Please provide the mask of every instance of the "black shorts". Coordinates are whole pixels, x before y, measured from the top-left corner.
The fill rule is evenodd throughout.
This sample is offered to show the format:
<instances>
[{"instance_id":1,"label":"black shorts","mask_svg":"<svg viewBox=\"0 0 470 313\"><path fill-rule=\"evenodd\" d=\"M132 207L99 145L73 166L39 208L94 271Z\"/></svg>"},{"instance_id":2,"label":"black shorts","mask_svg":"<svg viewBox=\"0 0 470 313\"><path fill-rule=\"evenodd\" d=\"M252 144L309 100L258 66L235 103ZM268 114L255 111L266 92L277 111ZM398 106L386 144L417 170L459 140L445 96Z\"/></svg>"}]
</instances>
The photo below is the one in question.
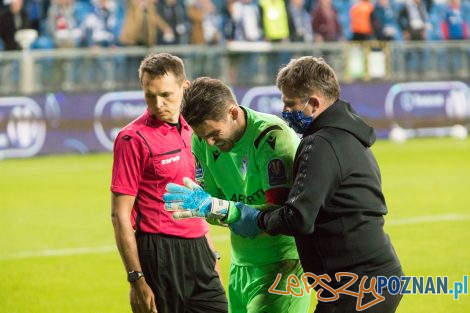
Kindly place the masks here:
<instances>
[{"instance_id":1,"label":"black shorts","mask_svg":"<svg viewBox=\"0 0 470 313\"><path fill-rule=\"evenodd\" d=\"M157 309L159 313L211 313L228 312L226 295L217 273L214 268L216 259L209 246L205 237L189 239L158 234L149 234L138 232L136 236L140 262L146 281L154 292Z\"/></svg>"}]
</instances>

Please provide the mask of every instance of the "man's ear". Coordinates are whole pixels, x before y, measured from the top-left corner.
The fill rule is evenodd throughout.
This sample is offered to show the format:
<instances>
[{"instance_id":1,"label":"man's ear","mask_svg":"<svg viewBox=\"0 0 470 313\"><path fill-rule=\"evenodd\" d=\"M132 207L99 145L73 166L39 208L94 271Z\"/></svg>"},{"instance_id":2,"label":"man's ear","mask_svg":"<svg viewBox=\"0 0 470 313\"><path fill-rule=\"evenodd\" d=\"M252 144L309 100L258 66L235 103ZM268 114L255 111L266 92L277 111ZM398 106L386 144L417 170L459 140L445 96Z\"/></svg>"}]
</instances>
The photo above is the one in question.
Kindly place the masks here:
<instances>
[{"instance_id":1,"label":"man's ear","mask_svg":"<svg viewBox=\"0 0 470 313\"><path fill-rule=\"evenodd\" d=\"M188 88L189 88L190 84L190 81L189 80L185 80L182 85L182 86L184 90Z\"/></svg>"},{"instance_id":2,"label":"man's ear","mask_svg":"<svg viewBox=\"0 0 470 313\"><path fill-rule=\"evenodd\" d=\"M230 117L233 119L231 120L236 120L238 119L239 111L236 106L232 106L234 105L230 106L229 111Z\"/></svg>"},{"instance_id":3,"label":"man's ear","mask_svg":"<svg viewBox=\"0 0 470 313\"><path fill-rule=\"evenodd\" d=\"M318 110L321 104L320 98L314 95L314 96L311 97L308 103L308 105L310 105L312 107L313 111L314 112Z\"/></svg>"}]
</instances>

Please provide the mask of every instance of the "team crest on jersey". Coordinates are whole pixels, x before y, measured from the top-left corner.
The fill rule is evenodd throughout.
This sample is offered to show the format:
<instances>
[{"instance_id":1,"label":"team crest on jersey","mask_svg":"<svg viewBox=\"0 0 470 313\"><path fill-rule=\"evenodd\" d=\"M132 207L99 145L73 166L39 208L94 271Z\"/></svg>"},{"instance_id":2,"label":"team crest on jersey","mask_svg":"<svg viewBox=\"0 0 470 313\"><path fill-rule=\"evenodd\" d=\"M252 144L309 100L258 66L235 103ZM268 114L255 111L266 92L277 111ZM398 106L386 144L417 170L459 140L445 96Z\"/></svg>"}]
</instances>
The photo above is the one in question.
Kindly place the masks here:
<instances>
[{"instance_id":1,"label":"team crest on jersey","mask_svg":"<svg viewBox=\"0 0 470 313\"><path fill-rule=\"evenodd\" d=\"M195 178L197 183L201 185L202 181L203 183L204 172L202 166L200 162L197 158L198 157L194 156L195 160Z\"/></svg>"},{"instance_id":2,"label":"team crest on jersey","mask_svg":"<svg viewBox=\"0 0 470 313\"><path fill-rule=\"evenodd\" d=\"M242 163L241 166L240 171L244 176L247 172L247 167L248 157L246 156L245 155L242 159Z\"/></svg>"},{"instance_id":3,"label":"team crest on jersey","mask_svg":"<svg viewBox=\"0 0 470 313\"><path fill-rule=\"evenodd\" d=\"M279 159L274 159L269 162L268 167L269 184L272 186L282 185L287 183L287 179L285 166L283 161Z\"/></svg>"}]
</instances>

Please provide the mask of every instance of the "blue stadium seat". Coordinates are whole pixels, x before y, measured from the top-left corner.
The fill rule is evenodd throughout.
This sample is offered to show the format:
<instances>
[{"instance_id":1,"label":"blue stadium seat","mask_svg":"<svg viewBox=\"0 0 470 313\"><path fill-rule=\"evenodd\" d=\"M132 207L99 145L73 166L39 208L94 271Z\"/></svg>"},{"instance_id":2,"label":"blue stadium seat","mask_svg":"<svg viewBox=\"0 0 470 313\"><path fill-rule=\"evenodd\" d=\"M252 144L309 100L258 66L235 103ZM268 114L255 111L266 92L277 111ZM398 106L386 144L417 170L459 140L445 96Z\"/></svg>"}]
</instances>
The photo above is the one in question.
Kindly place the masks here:
<instances>
[{"instance_id":1,"label":"blue stadium seat","mask_svg":"<svg viewBox=\"0 0 470 313\"><path fill-rule=\"evenodd\" d=\"M53 49L54 47L54 42L52 38L45 36L39 36L32 44L31 49Z\"/></svg>"}]
</instances>

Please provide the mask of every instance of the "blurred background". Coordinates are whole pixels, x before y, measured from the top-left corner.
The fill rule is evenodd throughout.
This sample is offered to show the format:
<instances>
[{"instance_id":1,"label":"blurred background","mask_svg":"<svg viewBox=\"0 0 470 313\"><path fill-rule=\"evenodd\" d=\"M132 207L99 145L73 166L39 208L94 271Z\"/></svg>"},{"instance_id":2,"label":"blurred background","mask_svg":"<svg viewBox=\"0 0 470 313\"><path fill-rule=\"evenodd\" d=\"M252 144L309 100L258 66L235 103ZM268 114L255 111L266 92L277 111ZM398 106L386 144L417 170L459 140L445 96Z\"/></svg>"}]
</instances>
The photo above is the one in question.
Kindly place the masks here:
<instances>
[{"instance_id":1,"label":"blurred background","mask_svg":"<svg viewBox=\"0 0 470 313\"><path fill-rule=\"evenodd\" d=\"M189 80L203 75L220 78L230 85L240 104L261 111L279 115L283 106L275 82L277 70L293 58L305 55L322 56L336 70L341 83L342 95L375 129L380 140L373 148L382 169L384 189L390 211L385 228L392 237L407 275L448 276L450 285L470 274L470 142L467 138L470 125L470 0L115 0L0 0L0 312L130 312L124 270L114 243L110 214L109 191L113 141L120 129L141 114L146 108L137 73L140 60L150 52L169 52L183 58ZM405 298L398 312L470 312L470 300L468 294L455 301L451 295L412 295ZM230 256L229 237L226 229L212 228L216 243L222 253L222 274L226 284Z\"/></svg>"}]
</instances>

